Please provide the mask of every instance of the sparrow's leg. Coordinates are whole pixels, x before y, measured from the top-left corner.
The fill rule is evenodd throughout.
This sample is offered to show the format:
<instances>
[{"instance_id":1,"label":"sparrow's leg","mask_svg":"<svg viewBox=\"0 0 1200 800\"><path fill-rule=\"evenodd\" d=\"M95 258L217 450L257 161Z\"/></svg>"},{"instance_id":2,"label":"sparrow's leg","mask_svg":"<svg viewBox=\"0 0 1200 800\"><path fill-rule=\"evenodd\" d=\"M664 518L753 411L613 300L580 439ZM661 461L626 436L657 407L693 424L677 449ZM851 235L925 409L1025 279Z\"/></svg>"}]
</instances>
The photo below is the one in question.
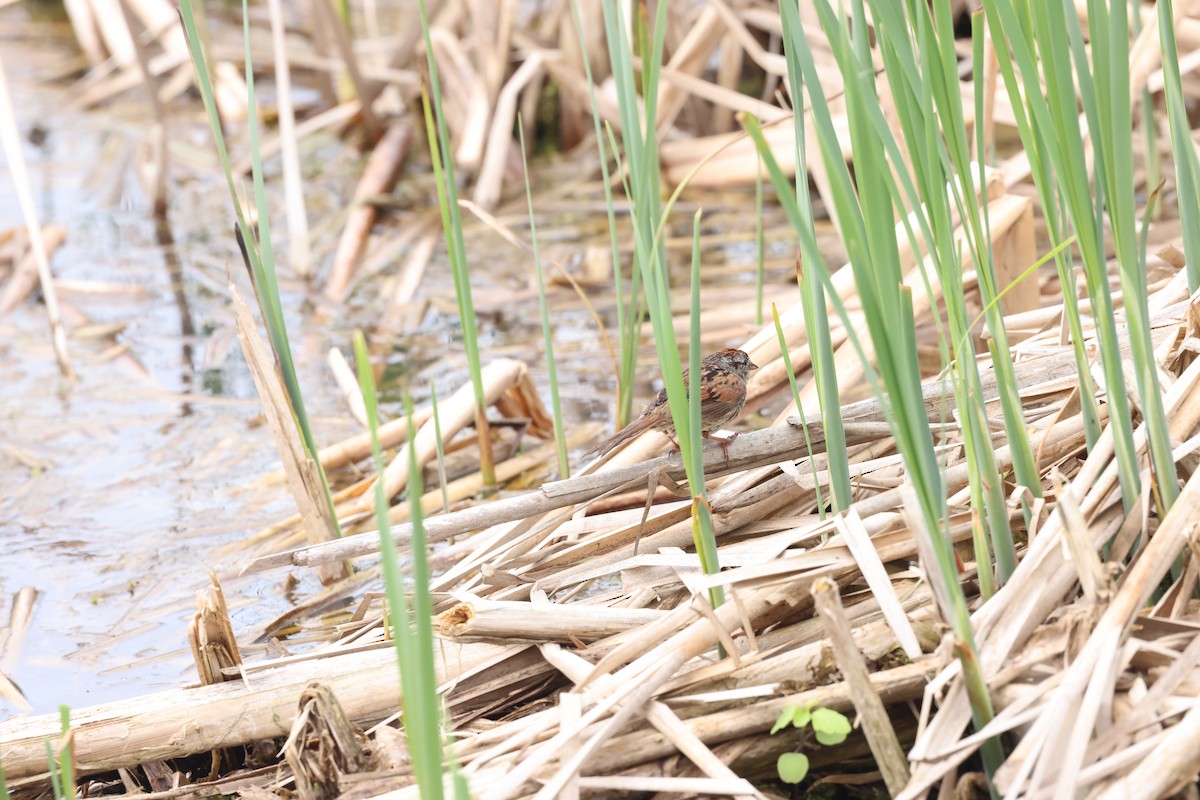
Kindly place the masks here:
<instances>
[{"instance_id":1,"label":"sparrow's leg","mask_svg":"<svg viewBox=\"0 0 1200 800\"><path fill-rule=\"evenodd\" d=\"M729 446L739 434L735 432L730 433L727 437L715 436L712 432L702 434L703 438L717 442L721 445L724 457L725 466L728 467L729 461L729 454L728 450Z\"/></svg>"}]
</instances>

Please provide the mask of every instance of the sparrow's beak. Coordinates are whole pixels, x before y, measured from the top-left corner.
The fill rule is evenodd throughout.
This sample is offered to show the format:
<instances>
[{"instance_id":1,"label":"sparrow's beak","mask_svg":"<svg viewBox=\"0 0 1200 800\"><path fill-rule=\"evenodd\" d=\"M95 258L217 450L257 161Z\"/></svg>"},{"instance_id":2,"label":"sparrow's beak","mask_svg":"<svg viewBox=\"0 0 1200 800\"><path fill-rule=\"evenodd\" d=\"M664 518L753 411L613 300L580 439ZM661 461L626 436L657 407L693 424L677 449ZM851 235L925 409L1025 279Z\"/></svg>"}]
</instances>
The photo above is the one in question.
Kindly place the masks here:
<instances>
[{"instance_id":1,"label":"sparrow's beak","mask_svg":"<svg viewBox=\"0 0 1200 800\"><path fill-rule=\"evenodd\" d=\"M757 365L750 361L749 365L749 369L752 370L758 369L758 365Z\"/></svg>"}]
</instances>

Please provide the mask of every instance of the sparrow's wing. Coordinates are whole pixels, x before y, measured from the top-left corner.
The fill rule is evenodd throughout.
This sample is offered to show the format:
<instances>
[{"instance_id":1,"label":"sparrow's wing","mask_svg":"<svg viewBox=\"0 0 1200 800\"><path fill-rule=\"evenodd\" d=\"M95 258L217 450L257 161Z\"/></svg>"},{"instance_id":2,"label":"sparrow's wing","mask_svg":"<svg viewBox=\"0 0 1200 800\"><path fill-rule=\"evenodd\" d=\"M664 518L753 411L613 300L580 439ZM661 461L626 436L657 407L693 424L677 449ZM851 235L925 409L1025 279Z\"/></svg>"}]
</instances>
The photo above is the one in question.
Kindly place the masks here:
<instances>
[{"instance_id":1,"label":"sparrow's wing","mask_svg":"<svg viewBox=\"0 0 1200 800\"><path fill-rule=\"evenodd\" d=\"M710 431L728 422L740 412L745 399L745 384L735 374L718 366L706 364L702 367L702 386L701 407L702 427L703 431ZM664 387L643 414L649 413L654 409L667 406L668 402L666 391ZM688 371L683 374L685 387L690 391Z\"/></svg>"},{"instance_id":2,"label":"sparrow's wing","mask_svg":"<svg viewBox=\"0 0 1200 800\"><path fill-rule=\"evenodd\" d=\"M746 390L745 383L728 371L710 368L706 370L702 384L701 413L703 431L711 431L728 422L739 413L744 403Z\"/></svg>"}]
</instances>

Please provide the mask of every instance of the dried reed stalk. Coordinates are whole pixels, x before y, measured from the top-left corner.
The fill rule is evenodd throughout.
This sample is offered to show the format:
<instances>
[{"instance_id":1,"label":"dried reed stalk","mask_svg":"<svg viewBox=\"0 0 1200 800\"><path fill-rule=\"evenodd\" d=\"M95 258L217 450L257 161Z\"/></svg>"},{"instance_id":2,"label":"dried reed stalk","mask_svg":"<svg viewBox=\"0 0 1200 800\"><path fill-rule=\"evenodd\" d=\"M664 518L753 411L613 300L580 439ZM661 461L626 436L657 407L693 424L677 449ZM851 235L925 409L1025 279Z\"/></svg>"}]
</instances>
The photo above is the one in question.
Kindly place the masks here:
<instances>
[{"instance_id":1,"label":"dried reed stalk","mask_svg":"<svg viewBox=\"0 0 1200 800\"><path fill-rule=\"evenodd\" d=\"M540 604L471 598L461 601L435 618L435 630L440 634L460 640L488 639L572 642L591 642L640 626L660 617L664 612L648 609L624 609L599 606Z\"/></svg>"},{"instance_id":2,"label":"dried reed stalk","mask_svg":"<svg viewBox=\"0 0 1200 800\"><path fill-rule=\"evenodd\" d=\"M238 338L264 409L264 413L282 459L287 482L297 506L308 540L312 543L336 540L338 530L318 467L308 455L296 426L291 406L267 348L259 333L257 324L236 287L230 282L229 288L237 319ZM331 562L322 566L318 576L326 583L345 575L345 566Z\"/></svg>"},{"instance_id":3,"label":"dried reed stalk","mask_svg":"<svg viewBox=\"0 0 1200 800\"><path fill-rule=\"evenodd\" d=\"M77 769L81 775L159 759L169 759L286 735L298 712L295 701L310 682L321 681L338 699L349 718L360 721L379 720L399 706L399 682L391 645L360 652L341 653L337 657L302 660L256 671L252 679L152 693L130 700L71 710ZM0 748L5 753L5 775L11 779L43 773L46 766L44 742L62 733L58 713L23 718L6 723L0 737ZM440 680L452 680L483 664L490 664L505 649L483 644L465 644L436 657Z\"/></svg>"},{"instance_id":4,"label":"dried reed stalk","mask_svg":"<svg viewBox=\"0 0 1200 800\"><path fill-rule=\"evenodd\" d=\"M392 124L376 145L355 191L354 205L339 242L332 267L323 291L326 297L338 301L343 300L365 248L367 239L376 218L374 199L391 191L407 154L412 138L412 126L406 119Z\"/></svg>"},{"instance_id":5,"label":"dried reed stalk","mask_svg":"<svg viewBox=\"0 0 1200 800\"><path fill-rule=\"evenodd\" d=\"M893 795L899 793L909 780L908 763L882 702L871 683L868 671L850 633L850 628L835 585L827 579L820 579L812 585L816 608L827 628L838 665L851 691L852 698L861 720L862 726L889 791Z\"/></svg>"},{"instance_id":6,"label":"dried reed stalk","mask_svg":"<svg viewBox=\"0 0 1200 800\"><path fill-rule=\"evenodd\" d=\"M43 295L53 350L61 373L68 377L72 375L65 332L58 306L58 302L49 263L50 249L43 237L45 232L40 223L34 201L16 120L16 111L12 101L6 72L0 61L0 141L12 175L18 201L28 234L33 261ZM27 272L14 274L5 290L3 311L10 310L25 293L19 289L26 281Z\"/></svg>"}]
</instances>

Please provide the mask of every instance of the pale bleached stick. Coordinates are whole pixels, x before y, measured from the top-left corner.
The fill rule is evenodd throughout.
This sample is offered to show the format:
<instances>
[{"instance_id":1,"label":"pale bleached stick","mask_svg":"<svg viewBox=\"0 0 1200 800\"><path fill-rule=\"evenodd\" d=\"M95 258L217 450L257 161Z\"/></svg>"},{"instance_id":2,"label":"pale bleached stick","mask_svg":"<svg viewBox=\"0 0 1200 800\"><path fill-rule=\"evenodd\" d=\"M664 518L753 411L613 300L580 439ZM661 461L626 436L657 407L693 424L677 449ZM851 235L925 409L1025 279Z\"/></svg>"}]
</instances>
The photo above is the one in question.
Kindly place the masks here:
<instances>
[{"instance_id":1,"label":"pale bleached stick","mask_svg":"<svg viewBox=\"0 0 1200 800\"><path fill-rule=\"evenodd\" d=\"M484 210L492 210L500 199L504 172L508 162L509 149L514 144L512 132L514 126L517 98L520 91L541 73L543 64L547 57L541 50L531 54L503 87L497 99L488 135L485 153L479 172L473 199Z\"/></svg>"},{"instance_id":2,"label":"pale bleached stick","mask_svg":"<svg viewBox=\"0 0 1200 800\"><path fill-rule=\"evenodd\" d=\"M274 55L274 73L277 95L279 134L282 156L282 167L288 240L288 263L296 275L307 276L311 273L311 259L308 221L304 199L303 177L301 172L297 131L291 85L290 67L285 36L282 4L281 0L268 0L272 48Z\"/></svg>"},{"instance_id":3,"label":"pale bleached stick","mask_svg":"<svg viewBox=\"0 0 1200 800\"><path fill-rule=\"evenodd\" d=\"M100 67L105 60L105 47L98 30L91 5L85 0L64 0L64 8L68 15L77 42L86 55L89 63L93 69Z\"/></svg>"},{"instance_id":4,"label":"pale bleached stick","mask_svg":"<svg viewBox=\"0 0 1200 800\"><path fill-rule=\"evenodd\" d=\"M579 772L582 766L603 744L609 740L636 715L643 712L652 703L651 699L658 689L681 665L680 659L668 657L639 683L633 683L635 690L623 697L620 705L609 718L597 726L595 730L571 757L561 761L558 770L534 797L534 800L553 800L562 786ZM513 786L517 785L520 770L531 764L536 767L536 760L549 753L548 759L557 754L544 747L538 749L531 759L518 767L511 779ZM626 690L623 685L618 684L617 694L624 695ZM487 800L495 800L502 795L496 791Z\"/></svg>"},{"instance_id":5,"label":"pale bleached stick","mask_svg":"<svg viewBox=\"0 0 1200 800\"><path fill-rule=\"evenodd\" d=\"M616 470L545 484L535 492L438 516L425 521L426 532L431 542L508 521L523 519L594 499L611 491L644 487L650 472L661 470L675 480L684 480L684 467L677 454ZM713 445L705 450L705 474L717 475L765 463L775 463L784 458L807 457L809 448L799 427L789 425L741 435L730 445L727 463L720 447ZM248 572L283 566L311 565L377 552L380 543L376 532L342 538L339 542L257 558L244 566ZM847 436L852 441L871 441L887 434L881 423L847 424ZM809 435L814 452L819 452L823 442L819 428L810 424ZM405 541L411 530L402 524L392 532L398 541ZM444 404L440 410L444 432L450 430ZM397 478L400 485L407 477L407 467Z\"/></svg>"},{"instance_id":6,"label":"pale bleached stick","mask_svg":"<svg viewBox=\"0 0 1200 800\"><path fill-rule=\"evenodd\" d=\"M333 346L327 354L327 361L331 372L350 414L359 425L364 428L368 427L364 399L355 372L340 349Z\"/></svg>"},{"instance_id":7,"label":"pale bleached stick","mask_svg":"<svg viewBox=\"0 0 1200 800\"><path fill-rule=\"evenodd\" d=\"M441 235L432 230L420 237L409 250L400 269L399 278L389 300L388 305L376 327L378 334L384 336L394 336L396 331L405 323L413 324L411 320L407 320L409 310Z\"/></svg>"},{"instance_id":8,"label":"pale bleached stick","mask_svg":"<svg viewBox=\"0 0 1200 800\"><path fill-rule=\"evenodd\" d=\"M558 750L576 738L579 732L598 722L603 730L612 727L614 720L623 721L629 718L636 703L629 703L617 710L616 715L603 722L605 716L627 698L637 698L645 689L637 684L627 683L603 699L579 717L573 726L560 730L534 750L532 755L526 755L519 763L487 782L488 791L482 795L483 800L498 800L509 797L523 786L537 771L554 757Z\"/></svg>"},{"instance_id":9,"label":"pale bleached stick","mask_svg":"<svg viewBox=\"0 0 1200 800\"><path fill-rule=\"evenodd\" d=\"M360 101L350 100L322 111L304 120L296 125L293 132L296 143L314 134L328 128L336 128L346 124L358 114L361 107ZM264 165L276 155L282 153L285 146L281 134L264 140L261 147L261 161ZM237 176L247 176L253 168L253 162L249 157L234 164L232 172Z\"/></svg>"},{"instance_id":10,"label":"pale bleached stick","mask_svg":"<svg viewBox=\"0 0 1200 800\"><path fill-rule=\"evenodd\" d=\"M478 597L468 597L434 618L435 630L445 636L461 640L494 638L498 639L570 642L575 640L588 642L614 635L651 622L669 612L650 609L619 608L579 604L564 604L499 601Z\"/></svg>"},{"instance_id":11,"label":"pale bleached stick","mask_svg":"<svg viewBox=\"0 0 1200 800\"><path fill-rule=\"evenodd\" d=\"M908 764L883 703L871 684L870 676L862 656L854 642L836 585L827 578L818 578L812 588L815 605L829 635L836 661L849 688L869 745L882 774L889 793L896 795L909 780Z\"/></svg>"},{"instance_id":12,"label":"pale bleached stick","mask_svg":"<svg viewBox=\"0 0 1200 800\"><path fill-rule=\"evenodd\" d=\"M11 98L7 76L0 60L0 137L28 234L42 290L53 350L62 375L72 376L65 331L58 307L57 295L50 269L48 252L34 201L16 120L16 111ZM16 282L16 276L9 281Z\"/></svg>"},{"instance_id":13,"label":"pale bleached stick","mask_svg":"<svg viewBox=\"0 0 1200 800\"><path fill-rule=\"evenodd\" d=\"M297 505L307 538L310 543L326 542L335 539L339 529L317 464L307 453L296 425L292 407L278 376L274 361L260 335L257 324L236 287L231 283L229 289L235 311L238 338L279 453L289 488ZM335 561L321 566L319 574L323 582L327 583L343 575L345 570Z\"/></svg>"},{"instance_id":14,"label":"pale bleached stick","mask_svg":"<svg viewBox=\"0 0 1200 800\"><path fill-rule=\"evenodd\" d=\"M332 268L323 291L326 297L339 301L344 298L363 251L377 212L371 198L389 192L394 184L408 151L412 136L412 127L406 119L392 124L376 146L355 192L354 204L340 239Z\"/></svg>"},{"instance_id":15,"label":"pale bleached stick","mask_svg":"<svg viewBox=\"0 0 1200 800\"><path fill-rule=\"evenodd\" d=\"M386 468L382 477L386 497L392 498L406 486L408 481L408 448L417 447L417 463L422 466L436 456L437 434L431 418L417 432L414 441L408 442ZM529 380L525 363L512 359L499 359L484 366L481 373L486 405L491 405L505 392L523 380ZM440 403L439 415L443 437L448 440L475 419L476 411L472 385L468 382L446 400ZM358 511L370 510L373 505L372 492L369 488L360 497Z\"/></svg>"},{"instance_id":16,"label":"pale bleached stick","mask_svg":"<svg viewBox=\"0 0 1200 800\"><path fill-rule=\"evenodd\" d=\"M89 109L120 93L128 90L143 83L140 74L132 70L118 70L115 60L110 58L79 81L67 105L68 109ZM162 52L152 57L150 61L150 73L157 77L174 69L179 76L179 68L189 61L189 54L185 53Z\"/></svg>"},{"instance_id":17,"label":"pale bleached stick","mask_svg":"<svg viewBox=\"0 0 1200 800\"><path fill-rule=\"evenodd\" d=\"M745 94L665 66L661 71L660 75L663 81L678 87L694 96L711 102L718 106L717 111L744 111L754 115L763 122L772 122L791 116L787 111L775 105L767 103Z\"/></svg>"},{"instance_id":18,"label":"pale bleached stick","mask_svg":"<svg viewBox=\"0 0 1200 800\"><path fill-rule=\"evenodd\" d=\"M584 705L582 696L573 692L565 692L560 695L558 709L561 714L562 725L575 725L581 716ZM579 800L580 776L576 775L570 778L564 786L560 794L563 800ZM574 754L574 743L569 743L563 747L563 754L568 757ZM543 648L544 655L547 648ZM548 656L547 660L553 663Z\"/></svg>"},{"instance_id":19,"label":"pale bleached stick","mask_svg":"<svg viewBox=\"0 0 1200 800\"><path fill-rule=\"evenodd\" d=\"M166 113L155 84L150 75L148 47L135 29L133 6L137 6L151 15L151 19L146 21L146 27L152 31L156 27L152 20L158 11L164 12L169 17L174 17L165 4L155 0L118 0L117 4L131 35L138 71L143 78L154 120L148 135L150 170L144 177L153 199L154 216L165 220L167 209L167 156L168 152L166 120ZM162 42L165 47L175 46L180 52L187 52L181 26L174 24L165 28L169 32Z\"/></svg>"},{"instance_id":20,"label":"pale bleached stick","mask_svg":"<svg viewBox=\"0 0 1200 800\"><path fill-rule=\"evenodd\" d=\"M561 767L554 780L544 786L538 797L551 797L554 789L610 736L647 702L687 662L713 646L719 638L715 625L727 631L741 627L745 618L755 625L770 624L781 611L791 611L808 597L808 580L790 580L782 586L751 590L737 603L727 603L671 637L653 650L640 656L617 672L613 684L617 689L584 715L584 719L593 722L610 709L617 709L583 745L577 754ZM485 796L489 800L507 797L518 790L544 765L553 759L559 746L578 735L579 728L564 731L525 754L522 762L502 777ZM592 679L598 679L606 672L603 660L592 673Z\"/></svg>"},{"instance_id":21,"label":"pale bleached stick","mask_svg":"<svg viewBox=\"0 0 1200 800\"><path fill-rule=\"evenodd\" d=\"M844 681L783 696L776 696L748 706L724 710L686 719L686 723L695 735L710 747L745 736L763 736L788 706L819 706L844 711L852 710L851 689ZM643 730L613 738L588 763L588 770L599 775L674 754L673 746L654 731ZM875 691L888 703L901 702L919 697L929 679L937 670L936 660L924 660L871 674L870 679Z\"/></svg>"},{"instance_id":22,"label":"pale bleached stick","mask_svg":"<svg viewBox=\"0 0 1200 800\"><path fill-rule=\"evenodd\" d=\"M699 768L711 778L741 781L739 796L763 797L752 785L740 778L713 754L711 750L691 732L673 710L660 701L652 700L646 705L646 719ZM592 665L581 657L556 645L548 644L540 649L551 664L577 683L585 681ZM611 676L604 676L598 688L612 690ZM578 697L578 693L572 692L571 696Z\"/></svg>"},{"instance_id":23,"label":"pale bleached stick","mask_svg":"<svg viewBox=\"0 0 1200 800\"><path fill-rule=\"evenodd\" d=\"M763 797L748 780L736 777L723 779L709 778L679 777L660 777L637 775L630 776L583 776L577 778L579 786L594 789L639 793L649 792L666 793L682 793L688 796L703 797L716 797L726 795L740 797Z\"/></svg>"},{"instance_id":24,"label":"pale bleached stick","mask_svg":"<svg viewBox=\"0 0 1200 800\"><path fill-rule=\"evenodd\" d=\"M7 314L22 303L29 295L38 283L43 255L47 259L65 243L67 236L66 228L56 225L46 225L41 227L42 254L33 246L19 259L0 295L0 315ZM54 281L56 286L60 285L60 281Z\"/></svg>"},{"instance_id":25,"label":"pale bleached stick","mask_svg":"<svg viewBox=\"0 0 1200 800\"><path fill-rule=\"evenodd\" d=\"M1101 700L1113 690L1116 651L1128 633L1132 622L1178 554L1195 534L1200 513L1200 477L1193 475L1127 575L1124 582L1080 654L1072 664L1047 713L1047 719L1058 721L1058 729L1069 728L1070 734L1062 761L1052 764L1040 761L1033 788L1039 788L1038 777L1050 778L1057 771L1056 794L1075 790L1089 740L1093 732ZM1186 771L1168 774L1169 781L1179 774L1190 774L1195 769L1187 766L1200 757L1193 743L1200 728L1200 712L1194 707L1176 729L1182 740L1172 735L1172 743L1186 741L1188 756L1168 763L1149 761L1159 770L1173 766ZM1144 769L1134 770L1140 783L1120 785L1124 788L1134 785L1145 786L1153 779ZM1150 790L1144 797L1158 796L1159 792ZM1107 797L1131 796L1108 793Z\"/></svg>"},{"instance_id":26,"label":"pale bleached stick","mask_svg":"<svg viewBox=\"0 0 1200 800\"><path fill-rule=\"evenodd\" d=\"M314 12L314 23L331 39L341 58L346 71L354 88L354 94L359 98L366 96L366 83L359 65L359 61L347 28L337 16L331 3L323 2L313 2L310 7ZM376 141L383 133L381 122L374 112L370 103L361 106L361 121L370 141Z\"/></svg>"},{"instance_id":27,"label":"pale bleached stick","mask_svg":"<svg viewBox=\"0 0 1200 800\"><path fill-rule=\"evenodd\" d=\"M332 471L367 458L371 453L371 432L366 431L322 448L318 452L318 457L324 469ZM393 447L407 440L407 419L402 417L381 424L378 433L381 445L385 449ZM418 428L432 417L432 406L424 406L413 410L413 422ZM268 482L279 477L275 474L268 474L262 479Z\"/></svg>"},{"instance_id":28,"label":"pale bleached stick","mask_svg":"<svg viewBox=\"0 0 1200 800\"><path fill-rule=\"evenodd\" d=\"M133 36L128 27L124 25L117 4L118 0L91 0L96 24L112 61L123 70L135 62Z\"/></svg>"},{"instance_id":29,"label":"pale bleached stick","mask_svg":"<svg viewBox=\"0 0 1200 800\"><path fill-rule=\"evenodd\" d=\"M691 531L687 508L659 516L645 530L635 523L630 528L601 537L593 537L538 563L534 572L524 568L517 570L549 591L553 591L610 574L638 561L637 551L654 552L667 547L685 547L691 545ZM797 484L791 476L782 474L749 492L726 498L717 494L711 496L715 512L714 524L718 536L775 513L809 491ZM1072 423L1055 427L1053 436L1042 449L1043 458L1052 461L1083 445L1082 423L1076 418ZM886 513L899 502L900 488L862 500L855 506L871 520L866 526L876 532L891 523ZM965 462L947 471L947 484L952 491L967 484L969 471ZM886 556L880 556L885 561L905 557L905 553L889 548ZM1006 447L996 453L1002 468L1007 465L1010 454ZM701 579L701 583L722 582L733 573L723 573L719 576ZM833 556L829 549L813 552L812 557L828 560ZM969 536L969 526L957 526L953 531L955 536ZM514 599L519 587L504 590L506 599ZM776 571L793 572L794 561L788 566L778 565ZM764 579L772 569L761 566L755 567ZM666 633L653 636L647 647L653 647ZM875 547L883 547L883 541L876 537ZM737 574L745 574L750 567L742 567ZM909 546L912 539L904 539L903 546ZM734 505L729 511L724 510L727 504ZM847 566L854 562L847 556Z\"/></svg>"},{"instance_id":30,"label":"pale bleached stick","mask_svg":"<svg viewBox=\"0 0 1200 800\"><path fill-rule=\"evenodd\" d=\"M761 737L788 705L817 705L845 711L852 708L849 687L843 682L784 696L777 696L746 706L688 718L685 723L695 737L709 747L749 736ZM675 744L656 729L643 729L616 737L600 747L586 763L590 773L607 774L669 756L677 752ZM465 769L475 793L509 775L514 765L523 760L528 751L524 747L537 732L552 730L543 724L522 729L527 731L515 748L503 747L507 733L500 728L477 737L480 741L496 742L498 747L469 751L471 762ZM901 702L919 697L924 687L937 668L937 661L928 659L871 675L872 685L887 703ZM574 738L570 732L561 731L544 745L552 750ZM551 711L545 711L521 721L522 726L531 718L545 724L562 717ZM415 788L397 796L417 798ZM549 752L542 764L553 763L553 753ZM586 720L598 719L599 715L587 714Z\"/></svg>"},{"instance_id":31,"label":"pale bleached stick","mask_svg":"<svg viewBox=\"0 0 1200 800\"><path fill-rule=\"evenodd\" d=\"M721 662L682 673L663 688L679 704L723 699L725 693L749 692L765 687L771 693L786 685L818 685L827 679L833 668L829 660L829 644L817 619L805 619L759 636L758 659L752 652L743 656L744 662L740 667ZM878 663L899 646L894 632L884 619L880 619L874 601L870 600L850 606L846 614L856 626L855 641L857 647L869 661ZM936 647L939 636L940 616L930 603L931 595L927 588L921 588L904 606L911 608L930 651ZM775 647L783 647L780 653L773 652Z\"/></svg>"},{"instance_id":32,"label":"pale bleached stick","mask_svg":"<svg viewBox=\"0 0 1200 800\"><path fill-rule=\"evenodd\" d=\"M767 52L756 38L748 31L743 22L724 0L709 0L709 6L714 9L721 20L726 26L729 34L733 35L746 51L747 55L759 66L766 71L777 76L785 76L787 72L786 58L780 54Z\"/></svg>"},{"instance_id":33,"label":"pale bleached stick","mask_svg":"<svg viewBox=\"0 0 1200 800\"><path fill-rule=\"evenodd\" d=\"M1029 210L1032 202L1027 198L1003 194L989 204L992 237L999 241ZM907 273L906 278L912 290L912 302L915 314L919 316L940 299L942 291L939 277L930 259L926 259L923 269L928 278L928 285L915 270ZM834 354L839 385L848 386L861 382L866 372L863 360L853 342L847 339ZM815 409L819 408L815 381L809 381L800 392L801 401L806 409ZM856 335L866 358L874 361L874 345L865 328L865 323L861 323ZM962 246L964 264L970 261L971 252L964 242ZM790 403L781 413L779 419L795 412L794 403ZM956 232L956 236L962 236L961 226ZM994 373L989 371L988 375L994 382ZM947 385L948 394L953 395L952 388Z\"/></svg>"},{"instance_id":34,"label":"pale bleached stick","mask_svg":"<svg viewBox=\"0 0 1200 800\"><path fill-rule=\"evenodd\" d=\"M511 481L523 473L553 460L556 454L556 445L552 440L536 447L525 449L508 457L496 464L495 476L498 482ZM446 487L446 496L452 504L474 497L485 487L481 473L476 469L469 474L450 480ZM422 507L428 518L443 508L443 495L441 485L433 486L431 481L425 484L432 487L422 498ZM595 425L584 427L568 435L566 440L568 448L580 447L593 438ZM392 506L389 514L393 522L407 520L412 513L407 503L402 506ZM440 552L433 557L441 559L446 553Z\"/></svg>"},{"instance_id":35,"label":"pale bleached stick","mask_svg":"<svg viewBox=\"0 0 1200 800\"><path fill-rule=\"evenodd\" d=\"M725 34L714 10L707 4L700 9L679 46L675 49L662 71L677 74L698 75L709 63L711 54ZM687 101L690 90L676 82L665 80L658 87L656 130L660 131L673 124L679 112Z\"/></svg>"},{"instance_id":36,"label":"pale bleached stick","mask_svg":"<svg viewBox=\"0 0 1200 800\"><path fill-rule=\"evenodd\" d=\"M723 151L702 166L690 180L688 185L692 188L719 187L753 182L758 169L757 152L753 141L744 133L722 134L663 142L661 156L664 177L672 186L681 183L702 160L718 150ZM794 126L785 121L763 127L764 135L781 168L786 174L794 175L796 170ZM844 115L834 117L833 124L847 156L849 152L848 123Z\"/></svg>"},{"instance_id":37,"label":"pale bleached stick","mask_svg":"<svg viewBox=\"0 0 1200 800\"><path fill-rule=\"evenodd\" d=\"M923 654L916 636L892 585L891 579L871 542L870 537L857 510L852 506L846 515L836 517L835 522L868 585L878 601L881 610L894 632L907 657L914 660Z\"/></svg>"},{"instance_id":38,"label":"pale bleached stick","mask_svg":"<svg viewBox=\"0 0 1200 800\"><path fill-rule=\"evenodd\" d=\"M348 718L355 720L379 719L400 705L400 687L392 647L340 654L336 658L310 659L263 670L247 680L233 680L213 685L169 690L106 704L72 709L75 765L80 775L140 764L150 760L174 758L286 735L298 711L296 700L311 681L322 681L338 698ZM0 752L4 752L4 768L8 780L43 773L46 768L44 741L61 736L61 716L58 712L0 722ZM444 651L434 649L439 682L452 679L511 651L511 647L468 642Z\"/></svg>"},{"instance_id":39,"label":"pale bleached stick","mask_svg":"<svg viewBox=\"0 0 1200 800\"><path fill-rule=\"evenodd\" d=\"M1114 752L1123 740L1131 740L1134 733L1145 726L1149 725L1160 708L1190 674L1200 660L1200 635L1196 635L1167 671L1160 675L1149 690L1129 712L1094 741L1089 755L1103 756Z\"/></svg>"},{"instance_id":40,"label":"pale bleached stick","mask_svg":"<svg viewBox=\"0 0 1200 800\"><path fill-rule=\"evenodd\" d=\"M466 173L477 169L481 161L491 110L491 100L488 96L483 81L477 73L458 39L449 31L436 26L430 33L443 81L443 91L451 102L452 108L447 109L447 121L459 142L453 162Z\"/></svg>"}]
</instances>

